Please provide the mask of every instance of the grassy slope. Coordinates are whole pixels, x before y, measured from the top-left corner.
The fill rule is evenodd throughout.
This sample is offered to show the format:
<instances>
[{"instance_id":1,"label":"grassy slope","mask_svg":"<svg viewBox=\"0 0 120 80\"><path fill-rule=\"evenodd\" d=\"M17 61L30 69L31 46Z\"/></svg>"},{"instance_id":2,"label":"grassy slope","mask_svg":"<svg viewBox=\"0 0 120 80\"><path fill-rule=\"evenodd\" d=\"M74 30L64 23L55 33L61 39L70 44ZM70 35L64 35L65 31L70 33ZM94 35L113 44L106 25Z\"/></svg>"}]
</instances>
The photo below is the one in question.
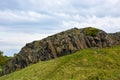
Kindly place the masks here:
<instances>
[{"instance_id":1,"label":"grassy slope","mask_svg":"<svg viewBox=\"0 0 120 80\"><path fill-rule=\"evenodd\" d=\"M0 74L2 70L2 69L0 66Z\"/></svg>"},{"instance_id":2,"label":"grassy slope","mask_svg":"<svg viewBox=\"0 0 120 80\"><path fill-rule=\"evenodd\" d=\"M79 51L74 54L73 54L59 58L52 60L38 63L30 66L26 68L8 75L1 77L0 80L120 80L120 46L116 46L116 47L107 48L103 49L85 49L81 51Z\"/></svg>"}]
</instances>

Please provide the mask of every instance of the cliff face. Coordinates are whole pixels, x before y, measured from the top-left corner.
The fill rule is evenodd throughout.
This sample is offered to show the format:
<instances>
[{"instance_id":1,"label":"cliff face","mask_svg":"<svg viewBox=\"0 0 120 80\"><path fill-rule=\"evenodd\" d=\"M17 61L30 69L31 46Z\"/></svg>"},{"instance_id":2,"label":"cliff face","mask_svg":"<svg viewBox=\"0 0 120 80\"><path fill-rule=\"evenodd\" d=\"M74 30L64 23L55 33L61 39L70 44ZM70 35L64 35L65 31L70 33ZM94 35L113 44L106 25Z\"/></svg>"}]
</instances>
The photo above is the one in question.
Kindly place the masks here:
<instances>
[{"instance_id":1,"label":"cliff face","mask_svg":"<svg viewBox=\"0 0 120 80\"><path fill-rule=\"evenodd\" d=\"M104 31L93 28L85 28L81 29L73 28L73 29L62 32L52 36L50 36L46 38L39 41L35 41L31 43L26 44L26 46L22 48L18 55L13 58L12 59L8 61L3 70L2 75L4 75L15 71L23 68L31 64L38 63L36 62L43 61L53 59L58 57L70 54L74 52L85 48L96 47L100 48L107 47L114 45L119 45L120 43L120 33L110 34L105 33Z\"/></svg>"}]
</instances>

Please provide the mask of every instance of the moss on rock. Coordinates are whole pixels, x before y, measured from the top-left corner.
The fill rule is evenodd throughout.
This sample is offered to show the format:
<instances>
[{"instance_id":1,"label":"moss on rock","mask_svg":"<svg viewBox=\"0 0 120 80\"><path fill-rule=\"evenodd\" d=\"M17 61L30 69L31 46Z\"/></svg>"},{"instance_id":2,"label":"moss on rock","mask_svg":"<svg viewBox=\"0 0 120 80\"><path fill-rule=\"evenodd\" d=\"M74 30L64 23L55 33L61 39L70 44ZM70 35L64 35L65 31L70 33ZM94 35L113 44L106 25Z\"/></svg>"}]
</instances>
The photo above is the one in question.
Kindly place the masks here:
<instances>
[{"instance_id":1,"label":"moss on rock","mask_svg":"<svg viewBox=\"0 0 120 80\"><path fill-rule=\"evenodd\" d=\"M92 36L96 36L99 31L99 29L88 27L90 28L87 28L85 29L86 35Z\"/></svg>"}]
</instances>

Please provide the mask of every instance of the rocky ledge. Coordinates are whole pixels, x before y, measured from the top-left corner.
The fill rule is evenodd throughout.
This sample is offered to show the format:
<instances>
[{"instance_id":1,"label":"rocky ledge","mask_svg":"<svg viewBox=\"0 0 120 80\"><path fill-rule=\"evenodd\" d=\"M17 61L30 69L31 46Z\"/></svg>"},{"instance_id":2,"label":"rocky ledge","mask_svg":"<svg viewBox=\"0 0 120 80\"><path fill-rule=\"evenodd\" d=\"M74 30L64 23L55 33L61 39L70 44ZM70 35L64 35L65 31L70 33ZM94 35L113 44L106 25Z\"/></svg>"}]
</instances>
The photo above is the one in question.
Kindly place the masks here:
<instances>
[{"instance_id":1,"label":"rocky ledge","mask_svg":"<svg viewBox=\"0 0 120 80\"><path fill-rule=\"evenodd\" d=\"M62 32L38 41L35 41L31 43L26 44L17 55L8 61L5 66L3 70L1 75L9 74L10 73L21 69L24 68L29 65L32 64L36 63L40 61L44 61L49 60L62 56L70 54L74 52L85 48L96 47L100 48L107 47L114 45L120 45L120 33L109 34L101 30L95 28L89 27L87 28L79 29L75 28Z\"/></svg>"}]
</instances>

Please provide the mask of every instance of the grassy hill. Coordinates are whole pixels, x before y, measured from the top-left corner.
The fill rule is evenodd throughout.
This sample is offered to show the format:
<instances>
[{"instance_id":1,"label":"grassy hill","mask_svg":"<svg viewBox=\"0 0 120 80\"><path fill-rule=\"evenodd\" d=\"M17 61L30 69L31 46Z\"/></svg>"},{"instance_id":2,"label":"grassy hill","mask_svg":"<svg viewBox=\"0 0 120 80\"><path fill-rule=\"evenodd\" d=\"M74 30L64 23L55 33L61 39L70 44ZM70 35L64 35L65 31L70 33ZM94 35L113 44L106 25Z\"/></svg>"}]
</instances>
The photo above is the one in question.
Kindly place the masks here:
<instances>
[{"instance_id":1,"label":"grassy hill","mask_svg":"<svg viewBox=\"0 0 120 80\"><path fill-rule=\"evenodd\" d=\"M17 71L8 75L6 75L0 78L0 80L120 80L120 46L115 46L113 47L101 49L95 48L85 49L77 52L73 54L69 55L63 57L48 61L46 61L35 64L32 65L19 71Z\"/></svg>"}]
</instances>

